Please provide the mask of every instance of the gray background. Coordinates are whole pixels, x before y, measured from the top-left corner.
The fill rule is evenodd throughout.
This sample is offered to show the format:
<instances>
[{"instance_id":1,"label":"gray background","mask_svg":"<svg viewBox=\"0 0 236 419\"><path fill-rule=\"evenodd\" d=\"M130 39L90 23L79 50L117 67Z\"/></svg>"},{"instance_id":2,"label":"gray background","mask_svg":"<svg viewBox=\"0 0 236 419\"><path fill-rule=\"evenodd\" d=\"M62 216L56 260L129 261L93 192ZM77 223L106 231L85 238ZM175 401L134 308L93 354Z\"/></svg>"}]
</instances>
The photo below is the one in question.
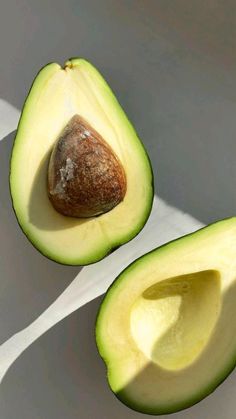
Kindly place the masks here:
<instances>
[{"instance_id":1,"label":"gray background","mask_svg":"<svg viewBox=\"0 0 236 419\"><path fill-rule=\"evenodd\" d=\"M40 0L1 0L0 19L0 44L1 60L0 95L20 108L37 71L49 61L64 62L66 58L79 55L91 60L101 71L112 87L135 126L150 154L153 163L157 193L171 203L195 216L206 223L234 214L236 210L236 195L235 190L236 168L235 160L236 152L236 4L234 0L134 0Z\"/></svg>"},{"instance_id":2,"label":"gray background","mask_svg":"<svg viewBox=\"0 0 236 419\"><path fill-rule=\"evenodd\" d=\"M98 67L112 87L143 140L152 160L157 192L170 203L190 213L206 223L235 214L236 208L235 180L236 176L236 105L236 4L234 0L133 1L123 0L86 0L50 1L2 0L0 8L0 96L20 108L34 76L41 66L50 61L64 62L70 56L82 56L90 60ZM95 316L101 299L97 299L68 318L32 345L12 367L1 386L0 401L0 418L5 419L91 419L98 419L147 417L128 410L112 396L106 384L103 364L97 354L93 335ZM33 249L19 230L11 210L9 194L3 187L7 182L11 135L0 144L1 220L9 228L1 232L5 239L1 254L1 317L3 324L3 340L28 323L49 305L74 277L79 269L62 267L47 260ZM232 375L211 397L184 413L176 414L176 418L231 419L234 411L236 376ZM14 243L14 259L10 256Z\"/></svg>"}]
</instances>

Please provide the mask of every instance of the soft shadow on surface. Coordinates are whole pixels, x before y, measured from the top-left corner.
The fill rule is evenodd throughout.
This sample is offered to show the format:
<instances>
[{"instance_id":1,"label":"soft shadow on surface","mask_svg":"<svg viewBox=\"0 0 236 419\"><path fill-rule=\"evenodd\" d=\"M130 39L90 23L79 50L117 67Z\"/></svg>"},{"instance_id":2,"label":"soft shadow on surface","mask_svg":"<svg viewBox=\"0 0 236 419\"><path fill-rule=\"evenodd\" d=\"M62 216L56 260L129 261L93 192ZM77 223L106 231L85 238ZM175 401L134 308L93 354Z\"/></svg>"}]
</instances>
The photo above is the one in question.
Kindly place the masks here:
<instances>
[{"instance_id":1,"label":"soft shadow on surface","mask_svg":"<svg viewBox=\"0 0 236 419\"><path fill-rule=\"evenodd\" d=\"M90 222L94 218L82 219L68 217L61 215L55 211L47 195L47 173L51 150L45 157L41 163L35 175L32 189L30 197L29 208L29 214L30 222L34 225L40 229L45 230L54 231L72 228L75 226ZM70 221L71 225L68 225L68 221Z\"/></svg>"},{"instance_id":2,"label":"soft shadow on surface","mask_svg":"<svg viewBox=\"0 0 236 419\"><path fill-rule=\"evenodd\" d=\"M16 410L20 412L23 419L40 419L44 418L57 419L121 419L150 418L150 416L133 411L119 402L110 390L107 383L105 367L98 354L95 342L94 329L97 312L103 297L99 297L78 310L41 337L30 347L25 352L12 366L2 383L0 395L0 416L5 419L14 419ZM235 410L236 375L232 374L222 386L216 390L214 394L193 407L175 415L159 416L164 419L174 418L183 419L232 419L232 414ZM138 382L142 381L148 370L140 373L134 380ZM230 300L235 301L236 291Z\"/></svg>"},{"instance_id":3,"label":"soft shadow on surface","mask_svg":"<svg viewBox=\"0 0 236 419\"><path fill-rule=\"evenodd\" d=\"M156 283L147 289L143 294L139 304L132 310L131 325L134 320L136 328L133 328L133 337L137 340L137 344L144 353L154 361L161 367L172 370L184 368L193 362L202 352L210 337L217 320L220 310L220 293L221 285L219 272L214 270L206 270L168 278ZM163 312L167 311L167 317L163 320ZM172 315L168 317L169 308L170 306ZM149 329L149 337L144 331Z\"/></svg>"},{"instance_id":4,"label":"soft shadow on surface","mask_svg":"<svg viewBox=\"0 0 236 419\"><path fill-rule=\"evenodd\" d=\"M94 329L96 316L102 297L98 297L65 319L31 345L12 366L5 377L1 386L0 399L0 417L6 419L14 419L16 410L20 412L20 417L26 419L40 419L45 418L50 419L106 419L137 418L137 413L130 410L117 400L109 388L107 384L105 367L97 352Z\"/></svg>"},{"instance_id":5,"label":"soft shadow on surface","mask_svg":"<svg viewBox=\"0 0 236 419\"><path fill-rule=\"evenodd\" d=\"M189 419L204 418L209 419L231 419L235 408L236 373L234 371L230 376L225 378L224 384L216 388L211 395L189 408L179 412L175 416L176 418ZM222 308L221 314L218 321L222 331L227 330L231 328L232 337L236 336L236 324L232 320L235 314L236 286L235 282L227 291L224 296L225 302ZM160 377L161 371L154 363L149 362L142 371L139 372L125 387L121 389L120 397L122 398L122 393L128 391L135 386L141 388L145 381L147 387L153 387L154 383L153 376L153 369L156 369L156 374ZM207 356L210 371L211 371L213 375L215 370L217 377L217 372L215 360L212 360L211 351ZM198 363L193 363L191 367L192 380L195 380L198 374ZM181 375L188 371L188 367L177 372L181 382ZM156 345L160 344L156 342L153 347L153 352L151 356L153 359L156 354ZM216 339L214 344L214 335L213 338L213 346L218 347L220 341ZM222 355L223 357L229 346L226 344L222 351ZM169 383L172 384L174 378L170 371ZM226 365L225 369L232 372L232 365ZM168 370L163 370L165 373L165 377L168 373ZM235 352L231 357L235 360ZM222 344L224 341L224 337L222 334ZM167 418L174 416L160 416Z\"/></svg>"},{"instance_id":6,"label":"soft shadow on surface","mask_svg":"<svg viewBox=\"0 0 236 419\"><path fill-rule=\"evenodd\" d=\"M11 201L9 189L9 162L14 135L14 132L0 141L0 229L1 233L0 248L0 343L2 343L14 333L28 325L55 300L74 278L81 269L76 267L63 266L55 263L40 254L31 244L24 235L19 226L13 211Z\"/></svg>"}]
</instances>

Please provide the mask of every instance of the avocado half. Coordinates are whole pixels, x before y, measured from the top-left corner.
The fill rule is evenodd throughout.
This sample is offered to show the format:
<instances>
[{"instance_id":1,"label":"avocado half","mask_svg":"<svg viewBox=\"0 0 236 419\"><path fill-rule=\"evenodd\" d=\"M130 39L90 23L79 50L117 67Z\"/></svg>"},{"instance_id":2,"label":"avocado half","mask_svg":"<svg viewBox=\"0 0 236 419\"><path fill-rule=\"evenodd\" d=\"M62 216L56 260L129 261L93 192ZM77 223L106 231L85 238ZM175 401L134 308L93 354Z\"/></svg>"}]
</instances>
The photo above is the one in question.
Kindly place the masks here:
<instances>
[{"instance_id":1,"label":"avocado half","mask_svg":"<svg viewBox=\"0 0 236 419\"><path fill-rule=\"evenodd\" d=\"M216 223L167 244L154 250L135 261L122 272L108 290L101 305L96 324L96 339L99 352L107 367L109 385L117 397L132 409L149 414L167 414L190 407L208 395L225 379L236 365L236 218L230 218Z\"/></svg>"},{"instance_id":2,"label":"avocado half","mask_svg":"<svg viewBox=\"0 0 236 419\"><path fill-rule=\"evenodd\" d=\"M130 240L138 234L147 220L151 210L153 198L153 178L150 162L145 150L134 129L109 87L98 71L85 59L73 58L66 62L63 68L58 63L51 63L45 66L38 74L34 81L24 106L18 127L12 153L10 175L10 187L14 209L19 223L23 231L35 247L42 253L51 259L64 264L77 265L86 265L100 260L114 249ZM112 149L122 164L126 175L127 189L123 201L110 211L96 217L84 218L75 218L62 215L54 209L48 197L47 190L47 173L50 156L53 147L60 134L71 119L76 114L85 119L103 138Z\"/></svg>"}]
</instances>

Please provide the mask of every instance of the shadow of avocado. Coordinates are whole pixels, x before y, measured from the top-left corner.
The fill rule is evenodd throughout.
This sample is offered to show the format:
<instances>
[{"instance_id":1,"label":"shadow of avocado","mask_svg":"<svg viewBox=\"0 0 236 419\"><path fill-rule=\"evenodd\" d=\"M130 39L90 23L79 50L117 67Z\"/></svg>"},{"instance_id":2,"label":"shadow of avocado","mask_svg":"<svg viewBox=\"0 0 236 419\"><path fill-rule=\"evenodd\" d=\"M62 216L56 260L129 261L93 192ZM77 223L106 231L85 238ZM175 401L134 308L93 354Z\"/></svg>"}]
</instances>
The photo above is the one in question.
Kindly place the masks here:
<instances>
[{"instance_id":1,"label":"shadow of avocado","mask_svg":"<svg viewBox=\"0 0 236 419\"><path fill-rule=\"evenodd\" d=\"M231 362L223 366L222 371L218 371L214 359L212 361L211 351L207 352L206 346L200 354L199 358L200 360L202 355L207 356L208 368L212 373L212 378L218 385L211 385L206 382L206 387L201 389L200 400L188 398L190 406L176 406L175 418L184 419L193 419L207 417L217 419L232 419L232 414L235 410L235 399L236 373L232 373L236 366L236 342L232 351ZM145 386L144 391L155 386L154 376L158 377L158 380L161 384L162 376L172 385L174 379L178 388L185 381L186 373L190 372L190 381L197 381L198 373L198 363L194 362L185 368L179 369L177 373L173 373L167 369L161 368L154 362L149 361L144 368L117 393L117 397L125 403L126 394L131 392L135 393L134 388L141 389L145 381ZM236 281L228 289L224 296L224 303L221 308L221 311L216 324L224 330L231 327L231 333L232 337L236 335L236 324L234 320L235 316L236 286ZM151 356L152 359L156 357L156 352L161 342L158 341L154 344ZM218 347L218 340L213 333L210 337L212 341L211 347ZM224 343L222 350L223 356L229 347L222 335L222 343ZM173 418L173 414L163 414L158 418ZM142 407L135 404L138 411ZM170 395L169 403L171 404L172 396ZM126 405L130 408L129 401ZM160 339L165 339L165 335ZM170 330L165 333L168 335ZM227 325L225 320L228 319Z\"/></svg>"},{"instance_id":2,"label":"shadow of avocado","mask_svg":"<svg viewBox=\"0 0 236 419\"><path fill-rule=\"evenodd\" d=\"M12 133L0 141L0 230L1 234L0 241L0 343L2 343L13 334L25 327L38 317L65 289L82 268L61 265L54 262L41 255L32 245L23 233L18 224L13 210L12 205L9 188L9 162L15 133Z\"/></svg>"},{"instance_id":3,"label":"shadow of avocado","mask_svg":"<svg viewBox=\"0 0 236 419\"><path fill-rule=\"evenodd\" d=\"M39 419L43 418L58 419L92 419L138 419L151 419L149 414L140 414L128 408L115 397L109 388L106 377L106 368L98 354L95 341L94 330L97 312L103 297L98 297L75 312L51 329L30 346L12 366L5 377L1 386L1 394L0 415L5 419L12 419L15 415L16 410L21 412L21 417L25 419ZM189 409L174 414L158 416L161 419L194 419L199 418L232 419L232 414L235 410L235 397L236 375L232 374L224 384L217 389L212 395ZM118 397L123 397L123 393L129 390L131 386L143 386L144 381L148 380L151 372L156 368L156 373L160 375L160 369L151 363L141 371L118 393ZM225 296L228 301L234 308L236 299L236 288L234 285ZM236 329L231 331L236 334ZM34 371L32 375L32 366Z\"/></svg>"},{"instance_id":4,"label":"shadow of avocado","mask_svg":"<svg viewBox=\"0 0 236 419\"><path fill-rule=\"evenodd\" d=\"M47 192L47 175L48 167L51 151L51 149L44 158L35 174L29 202L29 218L30 222L39 229L43 230L52 231L56 231L60 230L73 228L79 224L81 225L85 223L89 224L93 218L77 218L69 217L59 214L53 207L48 197Z\"/></svg>"},{"instance_id":5,"label":"shadow of avocado","mask_svg":"<svg viewBox=\"0 0 236 419\"><path fill-rule=\"evenodd\" d=\"M161 281L147 289L143 294L143 299L156 302L161 300L168 301L172 306L173 314L175 313L178 317L173 317L168 326L163 334L159 335L158 339L152 349L152 360L157 362L160 367L169 369L176 368L180 369L194 362L201 353L210 337L216 323L220 310L220 290L221 286L220 279L220 272L213 270L206 270L174 277ZM183 321L191 315L191 323ZM204 334L198 324L204 324ZM163 306L159 306L160 313ZM176 348L173 353L172 347Z\"/></svg>"}]
</instances>

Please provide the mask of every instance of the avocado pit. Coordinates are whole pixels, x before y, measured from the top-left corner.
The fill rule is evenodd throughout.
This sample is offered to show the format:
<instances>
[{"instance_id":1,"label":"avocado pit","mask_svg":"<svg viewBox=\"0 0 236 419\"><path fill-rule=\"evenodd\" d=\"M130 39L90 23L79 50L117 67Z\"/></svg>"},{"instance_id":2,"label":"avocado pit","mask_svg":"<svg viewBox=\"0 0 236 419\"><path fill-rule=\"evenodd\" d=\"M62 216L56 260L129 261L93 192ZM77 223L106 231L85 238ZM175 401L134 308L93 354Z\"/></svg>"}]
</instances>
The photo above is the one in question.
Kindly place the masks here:
<instances>
[{"instance_id":1,"label":"avocado pit","mask_svg":"<svg viewBox=\"0 0 236 419\"><path fill-rule=\"evenodd\" d=\"M85 119L78 115L74 115L66 126L53 148L49 163L48 172L48 196L54 208L60 213L67 216L76 217L90 217L99 215L109 211L120 203L124 198L126 191L126 178L124 170L120 161L111 148L102 137Z\"/></svg>"}]
</instances>

